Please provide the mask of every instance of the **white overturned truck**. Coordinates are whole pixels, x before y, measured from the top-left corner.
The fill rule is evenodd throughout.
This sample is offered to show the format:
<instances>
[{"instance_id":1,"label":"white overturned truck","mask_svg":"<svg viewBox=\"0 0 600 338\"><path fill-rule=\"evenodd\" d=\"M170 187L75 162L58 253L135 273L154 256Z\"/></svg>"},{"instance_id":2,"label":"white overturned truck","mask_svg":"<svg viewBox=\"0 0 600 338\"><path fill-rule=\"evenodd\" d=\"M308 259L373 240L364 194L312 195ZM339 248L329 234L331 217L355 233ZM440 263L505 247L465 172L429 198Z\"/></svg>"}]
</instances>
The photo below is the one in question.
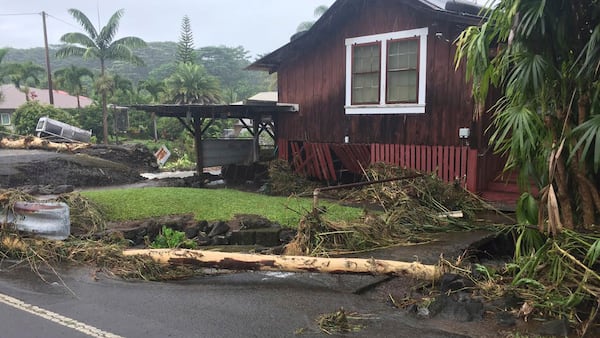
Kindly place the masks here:
<instances>
[{"instance_id":1,"label":"white overturned truck","mask_svg":"<svg viewBox=\"0 0 600 338\"><path fill-rule=\"evenodd\" d=\"M37 136L54 142L89 142L91 137L91 131L84 130L62 122L46 117L41 117L38 122L36 128Z\"/></svg>"}]
</instances>

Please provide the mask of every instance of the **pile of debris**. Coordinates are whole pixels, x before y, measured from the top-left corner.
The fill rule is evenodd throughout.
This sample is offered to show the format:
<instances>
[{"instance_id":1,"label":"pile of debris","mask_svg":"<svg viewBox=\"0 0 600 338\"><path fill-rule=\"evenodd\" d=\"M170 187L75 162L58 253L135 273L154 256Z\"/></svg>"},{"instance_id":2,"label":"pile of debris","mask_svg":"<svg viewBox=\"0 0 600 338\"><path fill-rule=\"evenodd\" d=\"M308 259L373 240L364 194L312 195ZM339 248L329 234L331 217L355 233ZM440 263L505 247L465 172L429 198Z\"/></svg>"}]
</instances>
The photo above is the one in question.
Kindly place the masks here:
<instances>
[{"instance_id":1,"label":"pile of debris","mask_svg":"<svg viewBox=\"0 0 600 338\"><path fill-rule=\"evenodd\" d=\"M298 227L298 234L286 249L287 254L322 255L367 250L396 245L428 241L428 233L468 230L482 227L472 221L476 211L487 208L483 202L459 185L445 183L435 176L429 175L421 175L417 172L379 163L365 170L367 181L382 182L363 186L349 190L328 190L326 197L341 200L349 204L363 206L365 210L362 219L352 222L327 222L319 215L322 210L317 209L303 219ZM394 178L406 178L410 179L388 180Z\"/></svg>"}]
</instances>

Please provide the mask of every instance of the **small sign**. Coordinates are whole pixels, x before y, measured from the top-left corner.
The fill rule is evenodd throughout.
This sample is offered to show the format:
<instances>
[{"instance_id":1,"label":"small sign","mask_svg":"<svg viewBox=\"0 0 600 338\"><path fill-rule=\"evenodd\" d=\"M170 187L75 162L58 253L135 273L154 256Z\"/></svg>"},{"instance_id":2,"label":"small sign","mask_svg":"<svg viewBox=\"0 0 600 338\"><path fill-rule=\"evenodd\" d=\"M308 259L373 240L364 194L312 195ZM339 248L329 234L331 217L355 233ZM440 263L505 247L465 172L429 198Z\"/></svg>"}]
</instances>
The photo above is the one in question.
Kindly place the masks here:
<instances>
[{"instance_id":1,"label":"small sign","mask_svg":"<svg viewBox=\"0 0 600 338\"><path fill-rule=\"evenodd\" d=\"M161 166L163 166L171 155L171 153L167 148L165 145L162 145L154 155L156 158L157 159L157 163Z\"/></svg>"}]
</instances>

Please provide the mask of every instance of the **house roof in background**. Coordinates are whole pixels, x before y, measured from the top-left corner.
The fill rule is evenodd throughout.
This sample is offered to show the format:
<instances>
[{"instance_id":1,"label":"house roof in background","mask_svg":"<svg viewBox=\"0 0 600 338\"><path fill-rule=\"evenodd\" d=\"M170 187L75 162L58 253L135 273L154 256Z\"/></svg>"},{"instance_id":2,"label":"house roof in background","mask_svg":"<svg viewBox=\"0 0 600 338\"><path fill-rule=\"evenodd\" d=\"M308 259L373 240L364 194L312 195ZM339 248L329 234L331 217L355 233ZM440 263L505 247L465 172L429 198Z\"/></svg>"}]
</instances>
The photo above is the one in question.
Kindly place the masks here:
<instances>
[{"instance_id":1,"label":"house roof in background","mask_svg":"<svg viewBox=\"0 0 600 338\"><path fill-rule=\"evenodd\" d=\"M3 99L0 103L0 110L14 110L27 102L25 94L12 84L0 85L0 90L2 93ZM54 103L54 107L64 109L73 109L77 108L77 97L70 95L66 92L58 90L53 90ZM42 89L29 87L29 95L31 99L44 104L49 104L49 93L48 89ZM84 96L79 96L79 99L81 107L85 107L90 106L93 102L93 100Z\"/></svg>"},{"instance_id":2,"label":"house roof in background","mask_svg":"<svg viewBox=\"0 0 600 338\"><path fill-rule=\"evenodd\" d=\"M348 15L357 4L356 0L336 0L329 8L314 24L309 30L297 33L291 37L290 42L276 50L259 59L246 68L250 70L265 70L271 73L276 72L279 66L292 55L295 51L304 49L313 44L324 36L335 30L337 26L348 19ZM417 10L426 11L439 14L447 20L453 22L469 25L476 25L483 19L478 15L482 7L472 2L468 2L464 0L388 0L391 2L398 2L403 3Z\"/></svg>"}]
</instances>

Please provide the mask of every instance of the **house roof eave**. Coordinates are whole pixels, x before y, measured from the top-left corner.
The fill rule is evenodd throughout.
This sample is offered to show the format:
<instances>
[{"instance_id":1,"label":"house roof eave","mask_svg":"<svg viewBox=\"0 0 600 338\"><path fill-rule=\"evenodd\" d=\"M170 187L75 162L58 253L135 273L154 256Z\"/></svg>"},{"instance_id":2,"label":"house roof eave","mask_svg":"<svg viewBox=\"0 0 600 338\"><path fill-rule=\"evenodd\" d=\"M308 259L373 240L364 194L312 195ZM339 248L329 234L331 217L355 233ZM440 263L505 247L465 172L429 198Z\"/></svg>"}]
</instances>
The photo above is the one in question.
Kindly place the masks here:
<instances>
[{"instance_id":1,"label":"house roof eave","mask_svg":"<svg viewBox=\"0 0 600 338\"><path fill-rule=\"evenodd\" d=\"M309 30L272 52L257 60L246 68L248 70L254 70L267 71L271 73L277 72L283 61L287 59L292 52L304 44L308 44L317 36L322 35L322 31L336 24L335 18L340 13L337 13L349 7L353 0L338 0L322 15ZM475 25L481 22L482 17L476 14L481 8L479 6L454 0L450 1L441 0L444 4L443 7L440 1L427 0L415 0L411 1L401 0L396 0L402 2L419 10L432 11L459 24L471 25Z\"/></svg>"}]
</instances>

